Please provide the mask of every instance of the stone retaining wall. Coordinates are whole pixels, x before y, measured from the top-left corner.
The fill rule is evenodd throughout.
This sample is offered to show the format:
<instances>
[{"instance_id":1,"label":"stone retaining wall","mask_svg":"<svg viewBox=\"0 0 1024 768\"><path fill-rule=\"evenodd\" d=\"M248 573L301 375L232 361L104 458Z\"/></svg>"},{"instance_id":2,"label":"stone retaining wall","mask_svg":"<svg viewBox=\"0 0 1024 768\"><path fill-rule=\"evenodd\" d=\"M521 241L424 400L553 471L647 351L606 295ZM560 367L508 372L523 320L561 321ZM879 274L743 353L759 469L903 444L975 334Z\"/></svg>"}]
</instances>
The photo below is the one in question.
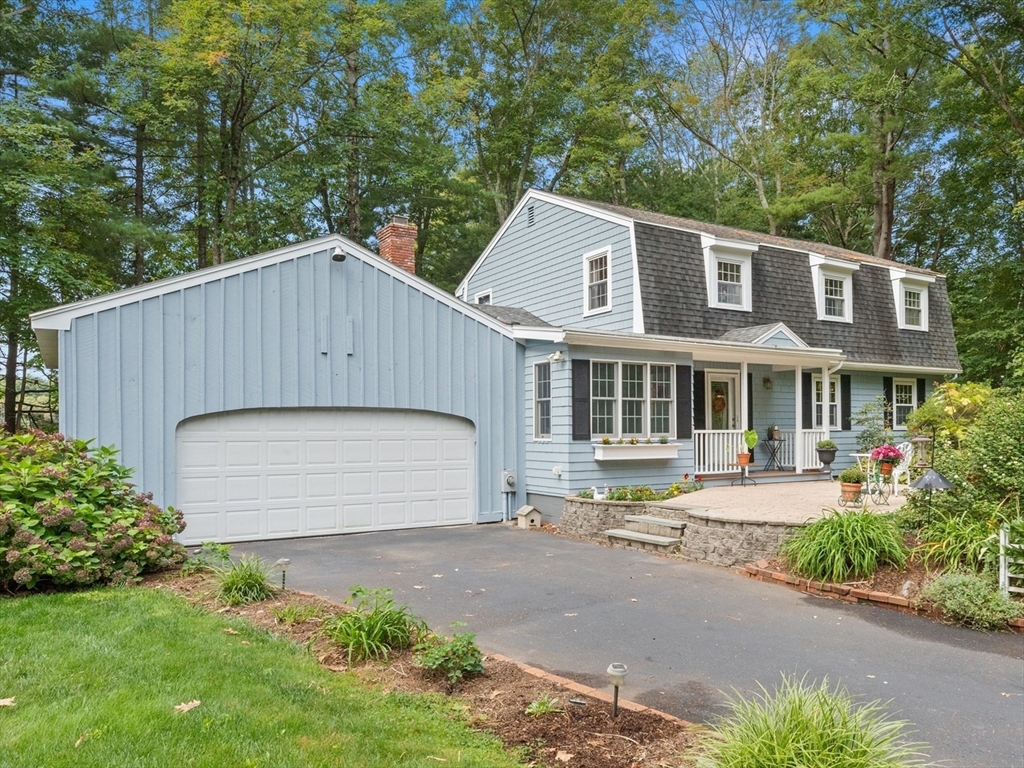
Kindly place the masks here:
<instances>
[{"instance_id":1,"label":"stone retaining wall","mask_svg":"<svg viewBox=\"0 0 1024 768\"><path fill-rule=\"evenodd\" d=\"M567 496L564 500L563 510L559 526L561 532L574 537L596 541L602 543L608 543L608 538L605 534L606 530L625 527L625 516L647 514L670 519L685 519L685 515L680 515L678 511L655 508L652 503L615 501L583 499L577 496Z\"/></svg>"},{"instance_id":2,"label":"stone retaining wall","mask_svg":"<svg viewBox=\"0 0 1024 768\"><path fill-rule=\"evenodd\" d=\"M803 526L794 524L748 520L731 520L716 518L708 509L687 509L687 523L679 554L689 559L727 567L740 567L750 562L776 557L782 543Z\"/></svg>"}]
</instances>

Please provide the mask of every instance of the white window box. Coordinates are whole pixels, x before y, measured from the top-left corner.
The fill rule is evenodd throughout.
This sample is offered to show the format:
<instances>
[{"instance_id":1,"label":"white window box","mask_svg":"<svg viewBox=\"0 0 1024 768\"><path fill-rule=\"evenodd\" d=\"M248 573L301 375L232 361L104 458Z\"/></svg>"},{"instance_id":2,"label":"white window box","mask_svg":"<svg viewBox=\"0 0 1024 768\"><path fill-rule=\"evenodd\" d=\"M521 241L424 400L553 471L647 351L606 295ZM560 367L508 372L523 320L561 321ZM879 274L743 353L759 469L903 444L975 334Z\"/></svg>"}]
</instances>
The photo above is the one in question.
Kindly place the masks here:
<instances>
[{"instance_id":1,"label":"white window box","mask_svg":"<svg viewBox=\"0 0 1024 768\"><path fill-rule=\"evenodd\" d=\"M678 458L678 443L663 444L659 443L648 444L642 443L634 445L628 444L613 444L609 445L599 444L594 445L595 452L594 457L596 461L666 460Z\"/></svg>"}]
</instances>

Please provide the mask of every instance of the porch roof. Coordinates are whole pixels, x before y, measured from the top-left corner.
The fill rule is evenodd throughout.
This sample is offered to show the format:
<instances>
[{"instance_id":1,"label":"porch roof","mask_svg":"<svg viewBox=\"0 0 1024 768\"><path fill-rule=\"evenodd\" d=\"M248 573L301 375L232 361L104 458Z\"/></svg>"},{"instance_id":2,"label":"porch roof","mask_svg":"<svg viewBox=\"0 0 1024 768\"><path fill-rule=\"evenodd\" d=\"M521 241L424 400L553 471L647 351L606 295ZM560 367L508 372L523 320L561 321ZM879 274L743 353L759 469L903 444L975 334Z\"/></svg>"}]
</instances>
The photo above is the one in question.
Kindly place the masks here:
<instances>
[{"instance_id":1,"label":"porch roof","mask_svg":"<svg viewBox=\"0 0 1024 768\"><path fill-rule=\"evenodd\" d=\"M690 354L696 360L719 362L742 362L781 365L835 366L845 361L846 357L841 350L805 347L768 347L758 343L728 340L714 340L578 329L564 328L559 341L574 345L649 350Z\"/></svg>"}]
</instances>

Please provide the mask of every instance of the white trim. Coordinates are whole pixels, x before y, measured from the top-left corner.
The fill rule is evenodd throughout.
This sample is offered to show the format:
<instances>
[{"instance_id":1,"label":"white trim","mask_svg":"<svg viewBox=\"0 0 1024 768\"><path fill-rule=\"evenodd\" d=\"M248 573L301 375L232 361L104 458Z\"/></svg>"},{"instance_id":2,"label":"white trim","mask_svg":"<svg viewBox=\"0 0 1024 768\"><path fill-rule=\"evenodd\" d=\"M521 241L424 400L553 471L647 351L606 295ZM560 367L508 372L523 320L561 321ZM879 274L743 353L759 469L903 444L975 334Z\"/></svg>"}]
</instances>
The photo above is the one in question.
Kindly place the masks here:
<instances>
[{"instance_id":1,"label":"white trim","mask_svg":"<svg viewBox=\"0 0 1024 768\"><path fill-rule=\"evenodd\" d=\"M612 247L608 245L583 254L582 259L583 291L583 318L606 313L612 311L612 290L613 286L612 275ZM590 262L604 256L606 263L606 296L607 300L604 306L594 309L589 308L589 272Z\"/></svg>"},{"instance_id":2,"label":"white trim","mask_svg":"<svg viewBox=\"0 0 1024 768\"><path fill-rule=\"evenodd\" d=\"M533 363L533 442L550 442L552 438L553 420L552 404L553 400L552 373L551 360L544 360ZM545 435L540 434L539 425L538 407L540 401L538 397L538 381L537 370L541 365L546 365L548 370L548 387L549 391L546 399L549 405L549 432Z\"/></svg>"},{"instance_id":3,"label":"white trim","mask_svg":"<svg viewBox=\"0 0 1024 768\"><path fill-rule=\"evenodd\" d=\"M708 307L727 310L752 312L752 255L758 248L757 244L716 237L708 234L701 234L701 242L704 258ZM718 262L740 265L741 305L736 305L718 301Z\"/></svg>"},{"instance_id":4,"label":"white trim","mask_svg":"<svg viewBox=\"0 0 1024 768\"><path fill-rule=\"evenodd\" d=\"M664 361L654 361L596 358L590 360L590 419L589 428L592 441L599 441L606 436L613 439L626 439L635 437L640 440L659 438L663 435L671 441L679 428L676 423L677 381L676 367L673 363ZM614 430L610 432L594 433L593 428L593 403L594 399L593 376L593 369L596 364L607 364L615 366L615 391L613 419ZM622 430L623 410L623 365L640 365L644 371L642 432L624 435ZM671 379L671 395L669 401L669 430L663 433L655 433L651 432L652 409L651 384L651 366L668 368ZM598 398L602 400L610 400L613 398Z\"/></svg>"},{"instance_id":5,"label":"white trim","mask_svg":"<svg viewBox=\"0 0 1024 768\"><path fill-rule=\"evenodd\" d=\"M817 318L820 321L848 323L853 323L853 303L854 299L852 274L860 269L859 265L849 261L823 256L819 254L809 253L809 260L812 276ZM825 278L843 281L843 291L844 313L841 317L826 314Z\"/></svg>"},{"instance_id":6,"label":"white trim","mask_svg":"<svg viewBox=\"0 0 1024 768\"><path fill-rule=\"evenodd\" d=\"M629 226L632 267L633 284L632 289L633 311L633 324L632 329L634 333L643 334L645 329L643 306L641 293L638 260L638 254L635 233L635 223L631 220Z\"/></svg>"},{"instance_id":7,"label":"white trim","mask_svg":"<svg viewBox=\"0 0 1024 768\"><path fill-rule=\"evenodd\" d=\"M737 369L719 369L703 368L705 387L705 422L707 430L714 431L711 426L712 418L712 406L711 387L713 378L719 381L728 380L731 384L732 395L736 398L740 398L740 380L741 372ZM742 421L742 414L736 410L736 402L732 406L732 415L737 423ZM745 427L727 426L724 431L745 431Z\"/></svg>"},{"instance_id":8,"label":"white trim","mask_svg":"<svg viewBox=\"0 0 1024 768\"><path fill-rule=\"evenodd\" d=\"M57 332L69 330L74 319L226 278L235 275L257 270L296 258L329 250L334 246L342 248L348 256L370 263L374 267L489 328L509 338L513 337L511 329L475 307L443 291L427 281L401 268L363 247L337 234L333 234L260 254L73 303L35 312L30 315L30 321L42 348L55 349L57 345ZM45 364L55 368L48 359Z\"/></svg>"},{"instance_id":9,"label":"white trim","mask_svg":"<svg viewBox=\"0 0 1024 768\"><path fill-rule=\"evenodd\" d=\"M892 422L893 430L906 430L906 421L901 422L897 422L896 411L897 406L896 399L896 389L897 385L911 386L911 395L910 414L917 410L920 394L917 390L917 382L916 378L901 378L893 377L893 383Z\"/></svg>"},{"instance_id":10,"label":"white trim","mask_svg":"<svg viewBox=\"0 0 1024 768\"><path fill-rule=\"evenodd\" d=\"M486 296L488 300L486 303L488 305L492 304L493 300L492 295L492 290L490 288L486 290L475 294L473 304L477 305L481 304L480 297Z\"/></svg>"},{"instance_id":11,"label":"white trim","mask_svg":"<svg viewBox=\"0 0 1024 768\"><path fill-rule=\"evenodd\" d=\"M889 271L893 294L898 327L899 329L923 332L929 332L929 285L937 281L934 276L908 272L907 270L896 267L889 267ZM904 289L909 289L919 291L921 296L921 325L917 326L907 325L905 321L905 300Z\"/></svg>"},{"instance_id":12,"label":"white trim","mask_svg":"<svg viewBox=\"0 0 1024 768\"><path fill-rule=\"evenodd\" d=\"M841 428L841 408L842 404L841 377L835 376L831 370L823 369L824 373L812 374L812 390L811 394L812 406L812 430L823 429L827 433L833 428ZM835 382L836 398L835 403L836 409L837 423L832 423L831 413L825 410L824 391L826 376L829 384ZM817 389L816 382L822 382L823 402L823 417L821 423L816 423Z\"/></svg>"},{"instance_id":13,"label":"white trim","mask_svg":"<svg viewBox=\"0 0 1024 768\"><path fill-rule=\"evenodd\" d=\"M945 375L960 374L963 368L949 368L929 366L894 365L880 362L874 363L845 361L843 365L844 370L868 371L886 373L926 374Z\"/></svg>"},{"instance_id":14,"label":"white trim","mask_svg":"<svg viewBox=\"0 0 1024 768\"><path fill-rule=\"evenodd\" d=\"M564 333L563 329L555 327L536 327L513 325L511 328L513 338L519 340L533 340L540 341L559 342L564 340Z\"/></svg>"},{"instance_id":15,"label":"white trim","mask_svg":"<svg viewBox=\"0 0 1024 768\"><path fill-rule=\"evenodd\" d=\"M782 322L778 322L770 326L767 330L757 337L750 343L757 345L765 346L765 342L769 340L779 333L781 333L788 338L799 348L810 349L809 345L786 325Z\"/></svg>"}]
</instances>

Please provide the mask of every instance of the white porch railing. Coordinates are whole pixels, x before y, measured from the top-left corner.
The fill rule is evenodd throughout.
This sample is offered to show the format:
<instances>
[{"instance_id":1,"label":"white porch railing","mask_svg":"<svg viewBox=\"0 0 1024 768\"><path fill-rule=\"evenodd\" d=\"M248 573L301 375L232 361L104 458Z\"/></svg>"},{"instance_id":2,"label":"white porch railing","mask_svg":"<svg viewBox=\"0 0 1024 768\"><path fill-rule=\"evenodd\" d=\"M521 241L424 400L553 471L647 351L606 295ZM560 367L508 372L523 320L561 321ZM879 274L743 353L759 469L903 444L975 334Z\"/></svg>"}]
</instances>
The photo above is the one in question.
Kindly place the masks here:
<instances>
[{"instance_id":1,"label":"white porch railing","mask_svg":"<svg viewBox=\"0 0 1024 768\"><path fill-rule=\"evenodd\" d=\"M703 475L737 472L736 455L743 444L743 430L694 430L695 473ZM779 463L784 468L796 468L796 443L798 439L802 441L803 459L801 470L819 469L822 465L817 458L816 445L818 441L824 439L824 430L781 430L781 445L777 454ZM756 449L759 463L763 469L766 448L762 446Z\"/></svg>"}]
</instances>

